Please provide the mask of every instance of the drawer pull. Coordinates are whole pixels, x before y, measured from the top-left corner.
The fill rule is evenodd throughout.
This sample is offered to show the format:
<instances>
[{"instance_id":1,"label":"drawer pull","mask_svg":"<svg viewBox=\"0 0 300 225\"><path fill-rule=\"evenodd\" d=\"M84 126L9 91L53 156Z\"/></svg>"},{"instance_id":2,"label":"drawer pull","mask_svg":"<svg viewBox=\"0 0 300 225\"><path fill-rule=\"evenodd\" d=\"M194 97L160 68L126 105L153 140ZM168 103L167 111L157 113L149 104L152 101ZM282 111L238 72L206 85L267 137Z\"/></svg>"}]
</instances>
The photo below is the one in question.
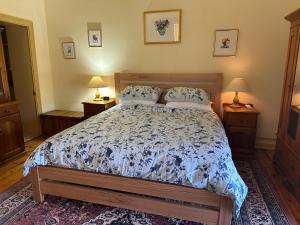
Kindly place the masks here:
<instances>
[{"instance_id":1,"label":"drawer pull","mask_svg":"<svg viewBox=\"0 0 300 225\"><path fill-rule=\"evenodd\" d=\"M4 113L10 113L12 111L8 109L6 109L5 108Z\"/></svg>"},{"instance_id":2,"label":"drawer pull","mask_svg":"<svg viewBox=\"0 0 300 225\"><path fill-rule=\"evenodd\" d=\"M3 133L3 131L0 127L0 135L4 134Z\"/></svg>"}]
</instances>

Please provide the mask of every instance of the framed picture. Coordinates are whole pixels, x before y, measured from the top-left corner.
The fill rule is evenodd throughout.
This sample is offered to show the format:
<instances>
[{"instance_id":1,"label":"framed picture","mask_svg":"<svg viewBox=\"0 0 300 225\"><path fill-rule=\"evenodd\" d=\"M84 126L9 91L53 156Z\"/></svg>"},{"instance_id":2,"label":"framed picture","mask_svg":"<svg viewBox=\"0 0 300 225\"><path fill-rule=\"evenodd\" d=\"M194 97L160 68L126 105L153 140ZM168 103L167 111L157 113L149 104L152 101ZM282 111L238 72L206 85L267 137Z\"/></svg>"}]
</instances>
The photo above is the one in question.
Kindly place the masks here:
<instances>
[{"instance_id":1,"label":"framed picture","mask_svg":"<svg viewBox=\"0 0 300 225\"><path fill-rule=\"evenodd\" d=\"M152 11L144 12L144 44L164 44L181 43L181 12L180 8L175 10Z\"/></svg>"},{"instance_id":2,"label":"framed picture","mask_svg":"<svg viewBox=\"0 0 300 225\"><path fill-rule=\"evenodd\" d=\"M89 47L102 47L102 39L101 30L88 30L88 37Z\"/></svg>"},{"instance_id":3,"label":"framed picture","mask_svg":"<svg viewBox=\"0 0 300 225\"><path fill-rule=\"evenodd\" d=\"M229 29L225 30L216 30L215 33L214 53L214 56L218 57L227 56L235 56L237 51L238 36L239 30L237 29Z\"/></svg>"},{"instance_id":4,"label":"framed picture","mask_svg":"<svg viewBox=\"0 0 300 225\"><path fill-rule=\"evenodd\" d=\"M67 59L74 59L76 58L75 51L75 43L73 42L63 42L63 50L64 58Z\"/></svg>"}]
</instances>

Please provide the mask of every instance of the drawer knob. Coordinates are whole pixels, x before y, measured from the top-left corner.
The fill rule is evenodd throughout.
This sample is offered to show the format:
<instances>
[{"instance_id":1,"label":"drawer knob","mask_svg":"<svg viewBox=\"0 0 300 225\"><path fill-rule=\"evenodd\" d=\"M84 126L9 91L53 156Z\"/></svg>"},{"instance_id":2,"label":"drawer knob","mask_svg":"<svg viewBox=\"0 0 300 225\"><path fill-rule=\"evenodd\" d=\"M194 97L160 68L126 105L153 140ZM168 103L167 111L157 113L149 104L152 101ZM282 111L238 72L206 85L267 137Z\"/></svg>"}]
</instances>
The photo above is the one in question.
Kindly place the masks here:
<instances>
[{"instance_id":1,"label":"drawer knob","mask_svg":"<svg viewBox=\"0 0 300 225\"><path fill-rule=\"evenodd\" d=\"M12 111L8 109L6 109L5 108L4 113L10 113Z\"/></svg>"}]
</instances>

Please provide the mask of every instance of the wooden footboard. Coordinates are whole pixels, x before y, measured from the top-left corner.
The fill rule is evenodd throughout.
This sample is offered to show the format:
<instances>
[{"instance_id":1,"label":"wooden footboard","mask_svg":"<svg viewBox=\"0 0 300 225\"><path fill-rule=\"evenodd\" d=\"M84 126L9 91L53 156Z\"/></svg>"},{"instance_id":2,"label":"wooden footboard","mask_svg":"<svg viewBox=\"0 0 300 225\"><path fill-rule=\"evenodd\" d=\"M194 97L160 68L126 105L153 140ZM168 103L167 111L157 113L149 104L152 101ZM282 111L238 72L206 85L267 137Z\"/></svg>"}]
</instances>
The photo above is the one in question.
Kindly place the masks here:
<instances>
[{"instance_id":1,"label":"wooden footboard","mask_svg":"<svg viewBox=\"0 0 300 225\"><path fill-rule=\"evenodd\" d=\"M170 184L133 178L110 175L63 168L38 166L31 170L33 190L33 196L35 201L40 202L44 201L44 194L57 196L84 201L122 208L141 211L143 212L208 224L231 225L232 212L233 204L231 199L210 192L205 190Z\"/></svg>"}]
</instances>

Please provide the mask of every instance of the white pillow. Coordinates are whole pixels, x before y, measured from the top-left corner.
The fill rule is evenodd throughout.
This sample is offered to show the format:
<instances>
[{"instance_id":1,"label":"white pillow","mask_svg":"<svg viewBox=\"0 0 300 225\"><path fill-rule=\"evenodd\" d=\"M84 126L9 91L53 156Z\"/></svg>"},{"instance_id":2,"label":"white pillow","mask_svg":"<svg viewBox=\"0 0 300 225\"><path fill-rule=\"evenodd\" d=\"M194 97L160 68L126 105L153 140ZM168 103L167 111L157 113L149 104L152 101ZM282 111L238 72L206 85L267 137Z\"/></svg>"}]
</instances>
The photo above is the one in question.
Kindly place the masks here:
<instances>
[{"instance_id":1,"label":"white pillow","mask_svg":"<svg viewBox=\"0 0 300 225\"><path fill-rule=\"evenodd\" d=\"M200 88L184 87L174 87L169 89L165 96L165 100L168 102L194 102L200 104L207 104L209 103L209 99L208 95L206 91Z\"/></svg>"},{"instance_id":2,"label":"white pillow","mask_svg":"<svg viewBox=\"0 0 300 225\"><path fill-rule=\"evenodd\" d=\"M125 105L141 104L144 105L155 105L156 103L156 101L146 100L126 100L120 99L120 104Z\"/></svg>"},{"instance_id":3,"label":"white pillow","mask_svg":"<svg viewBox=\"0 0 300 225\"><path fill-rule=\"evenodd\" d=\"M162 92L162 89L157 87L145 86L138 85L134 86L132 85L130 85L121 91L119 98L123 100L132 100L151 101L158 101Z\"/></svg>"},{"instance_id":4,"label":"white pillow","mask_svg":"<svg viewBox=\"0 0 300 225\"><path fill-rule=\"evenodd\" d=\"M193 108L205 111L212 111L211 103L209 104L201 104L193 102L168 102L166 105L166 107L173 108Z\"/></svg>"}]
</instances>

